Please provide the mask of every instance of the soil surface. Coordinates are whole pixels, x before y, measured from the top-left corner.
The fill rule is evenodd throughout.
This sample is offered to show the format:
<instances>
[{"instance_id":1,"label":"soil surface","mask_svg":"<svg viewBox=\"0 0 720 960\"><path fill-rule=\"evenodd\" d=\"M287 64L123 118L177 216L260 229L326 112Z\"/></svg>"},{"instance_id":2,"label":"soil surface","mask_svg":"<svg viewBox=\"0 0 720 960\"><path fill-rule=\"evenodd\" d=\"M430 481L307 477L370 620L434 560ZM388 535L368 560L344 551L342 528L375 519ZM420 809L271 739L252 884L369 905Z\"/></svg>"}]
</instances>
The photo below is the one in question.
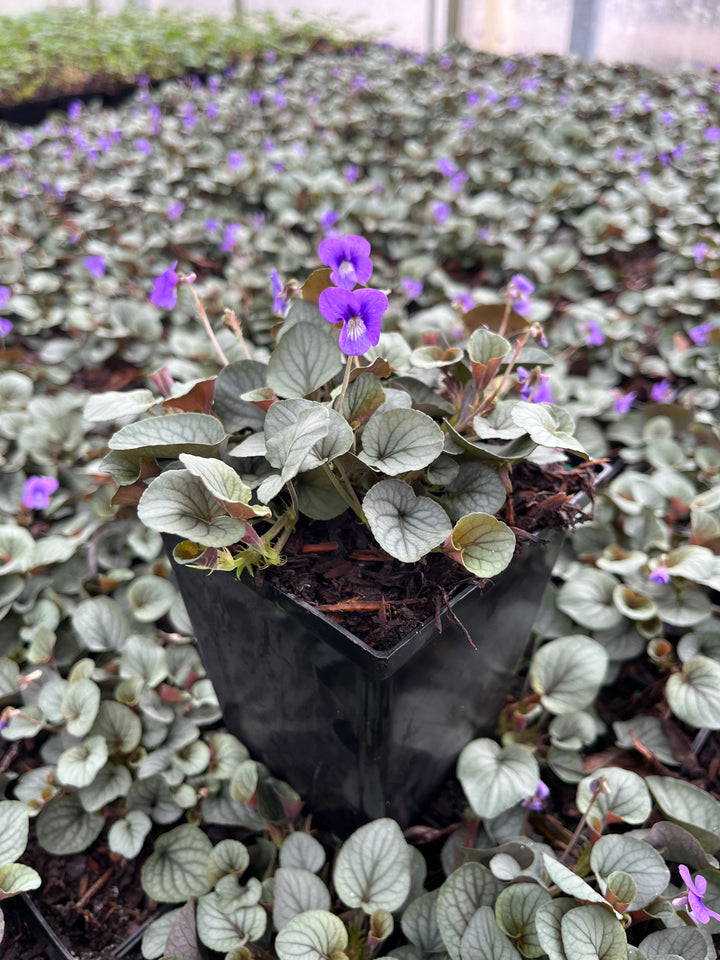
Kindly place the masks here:
<instances>
[{"instance_id":1,"label":"soil surface","mask_svg":"<svg viewBox=\"0 0 720 960\"><path fill-rule=\"evenodd\" d=\"M427 620L438 619L449 599L462 588L474 584L485 587L488 582L474 577L462 566L443 554L431 554L420 564L404 564L389 556L376 544L369 531L348 511L332 521L306 524L290 538L285 549L287 563L259 574L279 590L311 604L374 648L380 650L390 649ZM567 529L584 516L571 499L584 491L592 500L597 464L584 464L570 469L561 464L541 468L524 462L513 470L513 491L499 517L513 529L517 539L516 554L547 531Z\"/></svg>"}]
</instances>

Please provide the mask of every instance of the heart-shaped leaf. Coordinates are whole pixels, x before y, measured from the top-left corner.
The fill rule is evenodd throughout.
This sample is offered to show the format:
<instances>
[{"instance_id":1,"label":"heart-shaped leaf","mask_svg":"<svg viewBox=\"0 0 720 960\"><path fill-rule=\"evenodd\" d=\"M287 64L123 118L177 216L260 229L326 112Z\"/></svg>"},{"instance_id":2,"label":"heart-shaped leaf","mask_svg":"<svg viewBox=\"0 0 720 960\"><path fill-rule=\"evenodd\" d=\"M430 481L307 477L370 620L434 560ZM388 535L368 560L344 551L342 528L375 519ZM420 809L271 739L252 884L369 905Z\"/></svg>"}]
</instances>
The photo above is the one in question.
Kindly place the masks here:
<instances>
[{"instance_id":1,"label":"heart-shaped leaf","mask_svg":"<svg viewBox=\"0 0 720 960\"><path fill-rule=\"evenodd\" d=\"M240 477L232 467L222 461L215 458L198 457L182 453L179 458L188 471L201 480L210 494L217 499L234 518L244 520L257 516L266 516L270 513L269 508L261 505L250 505L252 490L245 485Z\"/></svg>"},{"instance_id":2,"label":"heart-shaped leaf","mask_svg":"<svg viewBox=\"0 0 720 960\"><path fill-rule=\"evenodd\" d=\"M81 744L66 749L58 758L57 769L58 780L65 785L81 788L89 786L94 780L99 771L105 764L108 758L107 744L102 737L97 735L89 737Z\"/></svg>"},{"instance_id":3,"label":"heart-shaped leaf","mask_svg":"<svg viewBox=\"0 0 720 960\"><path fill-rule=\"evenodd\" d=\"M24 802L17 800L1 800L0 805L0 864L6 864L16 861L24 852L27 844L29 827L29 814Z\"/></svg>"},{"instance_id":4,"label":"heart-shaped leaf","mask_svg":"<svg viewBox=\"0 0 720 960\"><path fill-rule=\"evenodd\" d=\"M324 960L345 949L348 943L348 933L341 919L328 911L320 910L311 910L298 915L288 922L276 938L275 947L279 960Z\"/></svg>"},{"instance_id":5,"label":"heart-shaped leaf","mask_svg":"<svg viewBox=\"0 0 720 960\"><path fill-rule=\"evenodd\" d=\"M249 865L250 861L249 853L246 846L238 840L228 839L219 842L212 850L207 865L207 878L214 887L222 877L229 875L238 877L242 875Z\"/></svg>"},{"instance_id":6,"label":"heart-shaped leaf","mask_svg":"<svg viewBox=\"0 0 720 960\"><path fill-rule=\"evenodd\" d=\"M341 368L341 355L328 327L327 333L312 323L300 322L287 331L277 344L270 358L267 369L267 383L280 398L305 397L333 379Z\"/></svg>"},{"instance_id":7,"label":"heart-shaped leaf","mask_svg":"<svg viewBox=\"0 0 720 960\"><path fill-rule=\"evenodd\" d=\"M197 928L200 939L205 946L218 951L229 951L243 947L249 942L259 940L265 931L267 922L267 914L262 907L255 905L238 908L226 913L219 909L216 893L210 893L199 898L197 909Z\"/></svg>"},{"instance_id":8,"label":"heart-shaped leaf","mask_svg":"<svg viewBox=\"0 0 720 960\"><path fill-rule=\"evenodd\" d=\"M277 930L282 930L296 915L309 910L318 910L329 911L331 904L330 893L322 880L313 873L305 869L293 867L280 867L274 874L273 922Z\"/></svg>"},{"instance_id":9,"label":"heart-shaped leaf","mask_svg":"<svg viewBox=\"0 0 720 960\"><path fill-rule=\"evenodd\" d=\"M190 896L200 896L208 891L210 887L206 877L206 863L212 848L211 842L205 833L197 827L184 824L160 836L156 842L153 853L147 859L142 869L141 883L148 896L160 902L175 902L187 900Z\"/></svg>"},{"instance_id":10,"label":"heart-shaped leaf","mask_svg":"<svg viewBox=\"0 0 720 960\"><path fill-rule=\"evenodd\" d=\"M156 401L151 391L147 389L137 389L128 391L112 391L91 395L86 404L83 414L85 419L92 422L107 422L121 419L127 417L135 417L147 411Z\"/></svg>"},{"instance_id":11,"label":"heart-shaped leaf","mask_svg":"<svg viewBox=\"0 0 720 960\"><path fill-rule=\"evenodd\" d=\"M200 456L211 456L216 452L227 436L219 419L209 415L197 413L180 413L164 416L147 418L127 425L116 432L107 443L111 450L121 452L131 459L175 459L182 453L191 453Z\"/></svg>"},{"instance_id":12,"label":"heart-shaped leaf","mask_svg":"<svg viewBox=\"0 0 720 960\"><path fill-rule=\"evenodd\" d=\"M83 808L89 812L95 812L100 810L107 804L118 798L126 795L132 781L132 775L125 765L110 762L105 764L98 772L91 783L77 792Z\"/></svg>"},{"instance_id":13,"label":"heart-shaped leaf","mask_svg":"<svg viewBox=\"0 0 720 960\"><path fill-rule=\"evenodd\" d=\"M665 687L665 693L668 704L675 715L686 723L697 728L720 729L720 663L705 656L695 656L683 662L681 672L670 674Z\"/></svg>"},{"instance_id":14,"label":"heart-shaped leaf","mask_svg":"<svg viewBox=\"0 0 720 960\"><path fill-rule=\"evenodd\" d=\"M239 540L245 534L245 523L228 516L224 508L209 493L201 480L193 476L186 469L165 472L154 479L142 495L137 507L138 518L147 526L160 532L169 533L210 546L226 546Z\"/></svg>"},{"instance_id":15,"label":"heart-shaped leaf","mask_svg":"<svg viewBox=\"0 0 720 960\"><path fill-rule=\"evenodd\" d=\"M92 734L102 736L107 743L109 752L114 753L118 752L128 754L135 750L139 744L142 734L142 722L136 713L126 705L110 700L101 702L96 720L92 729Z\"/></svg>"},{"instance_id":16,"label":"heart-shaped leaf","mask_svg":"<svg viewBox=\"0 0 720 960\"><path fill-rule=\"evenodd\" d=\"M499 927L511 940L524 957L532 958L541 956L545 952L539 942L535 925L537 910L552 898L545 888L535 884L514 884L505 888L499 895L495 905L495 917Z\"/></svg>"},{"instance_id":17,"label":"heart-shaped leaf","mask_svg":"<svg viewBox=\"0 0 720 960\"><path fill-rule=\"evenodd\" d=\"M243 359L229 364L220 371L215 382L214 401L214 410L228 433L237 433L244 429L262 430L265 417L265 412L253 403L241 399L243 395L253 390L263 388L266 384L267 365L258 361Z\"/></svg>"},{"instance_id":18,"label":"heart-shaped leaf","mask_svg":"<svg viewBox=\"0 0 720 960\"><path fill-rule=\"evenodd\" d=\"M479 461L466 461L460 463L455 476L446 486L440 502L454 522L471 513L495 514L503 505L506 499L505 487L496 470Z\"/></svg>"},{"instance_id":19,"label":"heart-shaped leaf","mask_svg":"<svg viewBox=\"0 0 720 960\"><path fill-rule=\"evenodd\" d=\"M630 911L641 909L663 893L670 880L670 873L661 855L649 844L634 837L616 834L601 837L592 848L590 863L602 891L605 892L611 874L618 871L628 874L636 883L636 893L632 901L628 901Z\"/></svg>"},{"instance_id":20,"label":"heart-shaped leaf","mask_svg":"<svg viewBox=\"0 0 720 960\"><path fill-rule=\"evenodd\" d=\"M417 898L410 903L403 912L401 924L403 935L423 953L445 953L445 947L438 927L436 914L439 891L436 889Z\"/></svg>"},{"instance_id":21,"label":"heart-shaped leaf","mask_svg":"<svg viewBox=\"0 0 720 960\"><path fill-rule=\"evenodd\" d=\"M15 863L0 864L0 900L27 891L38 889L41 885L42 879L38 873L32 868L23 864ZM0 939L2 935L0 930Z\"/></svg>"},{"instance_id":22,"label":"heart-shaped leaf","mask_svg":"<svg viewBox=\"0 0 720 960\"><path fill-rule=\"evenodd\" d=\"M575 427L574 421L564 409L548 403L527 403L516 405L511 412L512 419L520 427L540 446L570 450L583 456L587 455L582 445L574 435Z\"/></svg>"},{"instance_id":23,"label":"heart-shaped leaf","mask_svg":"<svg viewBox=\"0 0 720 960\"><path fill-rule=\"evenodd\" d=\"M597 832L601 832L608 815L632 824L642 824L650 815L652 804L645 780L631 771L616 767L598 768L593 774L584 778L578 785L576 796L576 803L581 813L588 811L588 822ZM593 786L601 776L607 781L606 789L600 791L590 807L593 794Z\"/></svg>"},{"instance_id":24,"label":"heart-shaped leaf","mask_svg":"<svg viewBox=\"0 0 720 960\"><path fill-rule=\"evenodd\" d=\"M347 906L362 908L365 913L370 914L379 909L385 909L391 912L398 909L407 899L411 881L409 848L397 823L387 817L369 823L355 831L344 843L337 855L333 873L333 880L337 894Z\"/></svg>"},{"instance_id":25,"label":"heart-shaped leaf","mask_svg":"<svg viewBox=\"0 0 720 960\"><path fill-rule=\"evenodd\" d=\"M469 862L463 865L449 875L440 888L438 895L436 911L438 928L448 953L453 960L460 960L462 953L461 945L463 936L477 910L481 907L491 907L495 902L503 886L487 868L478 863Z\"/></svg>"},{"instance_id":26,"label":"heart-shaped leaf","mask_svg":"<svg viewBox=\"0 0 720 960\"><path fill-rule=\"evenodd\" d=\"M705 791L685 781L671 777L649 776L644 780L660 809L668 819L683 825L698 839L705 849L715 853L720 847L720 803Z\"/></svg>"},{"instance_id":27,"label":"heart-shaped leaf","mask_svg":"<svg viewBox=\"0 0 720 960\"><path fill-rule=\"evenodd\" d=\"M593 568L579 570L565 582L558 592L557 605L560 610L581 625L592 624L594 630L614 628L624 621L623 615L614 604L613 593L618 580L610 574Z\"/></svg>"},{"instance_id":28,"label":"heart-shaped leaf","mask_svg":"<svg viewBox=\"0 0 720 960\"><path fill-rule=\"evenodd\" d=\"M460 954L463 960L520 960L520 955L510 941L504 934L499 926L492 909L488 906L481 906L472 917L462 936L460 947Z\"/></svg>"},{"instance_id":29,"label":"heart-shaped leaf","mask_svg":"<svg viewBox=\"0 0 720 960\"><path fill-rule=\"evenodd\" d=\"M451 538L453 547L460 552L463 565L477 577L488 578L498 574L505 570L513 558L516 542L515 535L505 523L486 513L472 513L461 518L453 527Z\"/></svg>"},{"instance_id":30,"label":"heart-shaped leaf","mask_svg":"<svg viewBox=\"0 0 720 960\"><path fill-rule=\"evenodd\" d=\"M69 733L77 737L83 737L90 731L98 712L100 701L100 689L91 679L82 679L68 686L63 697L61 708L62 715L67 721L67 728Z\"/></svg>"},{"instance_id":31,"label":"heart-shaped leaf","mask_svg":"<svg viewBox=\"0 0 720 960\"><path fill-rule=\"evenodd\" d=\"M541 702L544 708L555 714L571 713L590 705L597 695L604 679L608 661L607 654L599 643L583 635L572 635L552 640L540 647L533 656L530 669L530 680L533 690L541 695Z\"/></svg>"},{"instance_id":32,"label":"heart-shaped leaf","mask_svg":"<svg viewBox=\"0 0 720 960\"><path fill-rule=\"evenodd\" d=\"M446 513L438 504L426 497L417 497L411 487L403 481L389 478L376 484L367 492L362 505L367 521L376 540L387 553L404 563L414 563L445 541L453 528Z\"/></svg>"},{"instance_id":33,"label":"heart-shaped leaf","mask_svg":"<svg viewBox=\"0 0 720 960\"><path fill-rule=\"evenodd\" d=\"M55 799L41 810L36 821L37 839L41 847L53 855L60 856L78 853L90 846L97 838L103 827L106 817L89 813L84 810L77 796L70 794Z\"/></svg>"},{"instance_id":34,"label":"heart-shaped leaf","mask_svg":"<svg viewBox=\"0 0 720 960\"><path fill-rule=\"evenodd\" d=\"M131 583L126 596L135 619L143 623L153 623L165 616L177 601L177 591L173 584L165 578L153 575L145 575L137 578Z\"/></svg>"},{"instance_id":35,"label":"heart-shaped leaf","mask_svg":"<svg viewBox=\"0 0 720 960\"><path fill-rule=\"evenodd\" d=\"M639 948L648 960L677 956L685 960L707 960L707 944L700 930L684 926L652 932L641 941Z\"/></svg>"},{"instance_id":36,"label":"heart-shaped leaf","mask_svg":"<svg viewBox=\"0 0 720 960\"><path fill-rule=\"evenodd\" d=\"M625 960L627 949L627 938L622 923L601 906L592 904L572 910L563 916L561 922L561 934L563 947L567 955L575 960Z\"/></svg>"},{"instance_id":37,"label":"heart-shaped leaf","mask_svg":"<svg viewBox=\"0 0 720 960\"><path fill-rule=\"evenodd\" d=\"M561 922L564 915L578 906L576 900L563 897L559 897L541 905L538 909L535 919L536 932L540 945L548 956L549 960L568 960L562 945Z\"/></svg>"},{"instance_id":38,"label":"heart-shaped leaf","mask_svg":"<svg viewBox=\"0 0 720 960\"><path fill-rule=\"evenodd\" d=\"M553 883L557 885L559 889L578 900L595 903L606 904L605 898L579 876L551 855L543 853L543 862L546 872ZM548 950L542 941L544 937L540 936L540 942L544 949ZM540 907L540 911L545 910L547 905Z\"/></svg>"},{"instance_id":39,"label":"heart-shaped leaf","mask_svg":"<svg viewBox=\"0 0 720 960\"><path fill-rule=\"evenodd\" d=\"M422 469L430 464L443 452L444 434L433 419L420 411L411 409L391 409L386 412L380 411L370 418L362 433L362 450L358 456L364 463L390 476L396 476L401 473Z\"/></svg>"},{"instance_id":40,"label":"heart-shaped leaf","mask_svg":"<svg viewBox=\"0 0 720 960\"><path fill-rule=\"evenodd\" d=\"M279 863L281 867L292 867L304 869L315 873L323 867L326 858L325 851L321 843L308 833L297 831L288 835L283 842L279 855Z\"/></svg>"},{"instance_id":41,"label":"heart-shaped leaf","mask_svg":"<svg viewBox=\"0 0 720 960\"><path fill-rule=\"evenodd\" d=\"M131 633L131 628L120 606L110 597L100 596L80 601L70 617L73 629L83 648L96 652L122 650L125 642Z\"/></svg>"},{"instance_id":42,"label":"heart-shaped leaf","mask_svg":"<svg viewBox=\"0 0 720 960\"><path fill-rule=\"evenodd\" d=\"M457 775L474 812L482 818L494 817L535 794L539 777L539 768L532 751L523 745L513 744L504 748L489 738L479 738L467 744L460 753L457 764Z\"/></svg>"},{"instance_id":43,"label":"heart-shaped leaf","mask_svg":"<svg viewBox=\"0 0 720 960\"><path fill-rule=\"evenodd\" d=\"M108 845L111 851L132 860L138 856L143 846L144 842L152 827L152 822L149 816L140 810L129 810L125 817L114 822L108 832Z\"/></svg>"}]
</instances>

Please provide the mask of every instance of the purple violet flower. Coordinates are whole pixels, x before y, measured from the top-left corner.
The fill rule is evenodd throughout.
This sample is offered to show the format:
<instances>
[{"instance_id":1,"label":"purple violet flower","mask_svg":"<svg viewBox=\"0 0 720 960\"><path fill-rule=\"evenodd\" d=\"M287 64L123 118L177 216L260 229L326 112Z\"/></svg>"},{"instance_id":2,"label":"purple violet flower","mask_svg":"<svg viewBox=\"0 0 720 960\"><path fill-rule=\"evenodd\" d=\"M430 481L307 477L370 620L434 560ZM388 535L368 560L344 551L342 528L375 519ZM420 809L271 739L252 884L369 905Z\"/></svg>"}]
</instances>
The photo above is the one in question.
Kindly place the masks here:
<instances>
[{"instance_id":1,"label":"purple violet flower","mask_svg":"<svg viewBox=\"0 0 720 960\"><path fill-rule=\"evenodd\" d=\"M219 229L219 223L217 219L213 218L208 218L205 223L205 230L209 233L214 232Z\"/></svg>"},{"instance_id":2,"label":"purple violet flower","mask_svg":"<svg viewBox=\"0 0 720 960\"><path fill-rule=\"evenodd\" d=\"M598 346L602 346L605 342L605 337L600 327L596 321L591 320L586 323L587 330L586 339L586 344L591 347Z\"/></svg>"},{"instance_id":3,"label":"purple violet flower","mask_svg":"<svg viewBox=\"0 0 720 960\"><path fill-rule=\"evenodd\" d=\"M671 403L675 396L675 392L672 388L669 379L664 379L658 384L654 384L651 390L650 399L657 403Z\"/></svg>"},{"instance_id":4,"label":"purple violet flower","mask_svg":"<svg viewBox=\"0 0 720 960\"><path fill-rule=\"evenodd\" d=\"M675 120L675 114L670 111L665 111L660 115L661 122L665 125L671 125Z\"/></svg>"},{"instance_id":5,"label":"purple violet flower","mask_svg":"<svg viewBox=\"0 0 720 960\"><path fill-rule=\"evenodd\" d=\"M68 107L68 115L69 119L74 121L78 119L82 110L82 105L81 101L77 99L73 99L70 103Z\"/></svg>"},{"instance_id":6,"label":"purple violet flower","mask_svg":"<svg viewBox=\"0 0 720 960\"><path fill-rule=\"evenodd\" d=\"M11 294L10 288L4 286L0 286L0 310L4 308L8 302Z\"/></svg>"},{"instance_id":7,"label":"purple violet flower","mask_svg":"<svg viewBox=\"0 0 720 960\"><path fill-rule=\"evenodd\" d=\"M475 106L479 103L480 98L478 93L474 91L469 91L466 95L466 100L469 106Z\"/></svg>"},{"instance_id":8,"label":"purple violet flower","mask_svg":"<svg viewBox=\"0 0 720 960\"><path fill-rule=\"evenodd\" d=\"M633 403L637 396L637 391L631 391L625 395L619 392L615 399L614 406L615 411L621 414L627 413L631 408Z\"/></svg>"},{"instance_id":9,"label":"purple violet flower","mask_svg":"<svg viewBox=\"0 0 720 960\"><path fill-rule=\"evenodd\" d=\"M453 176L450 181L450 187L452 191L456 193L460 191L469 178L469 174L464 171L460 171Z\"/></svg>"},{"instance_id":10,"label":"purple violet flower","mask_svg":"<svg viewBox=\"0 0 720 960\"><path fill-rule=\"evenodd\" d=\"M443 176L447 178L454 176L457 172L457 167L451 159L444 157L438 158L437 164L438 168Z\"/></svg>"},{"instance_id":11,"label":"purple violet flower","mask_svg":"<svg viewBox=\"0 0 720 960\"><path fill-rule=\"evenodd\" d=\"M324 290L319 296L319 309L324 318L334 324L342 321L343 325L339 339L339 348L348 356L360 356L378 343L381 331L382 315L388 306L387 296L379 290L361 289L354 292L346 289L330 287Z\"/></svg>"},{"instance_id":12,"label":"purple violet flower","mask_svg":"<svg viewBox=\"0 0 720 960\"><path fill-rule=\"evenodd\" d=\"M517 274L512 277L507 291L507 295L511 301L513 310L521 316L526 317L530 312L532 307L528 296L535 291L535 287L530 280L521 274Z\"/></svg>"},{"instance_id":13,"label":"purple violet flower","mask_svg":"<svg viewBox=\"0 0 720 960\"><path fill-rule=\"evenodd\" d=\"M167 210L167 216L171 223L177 222L180 218L184 210L184 204L178 201L170 205Z\"/></svg>"},{"instance_id":14,"label":"purple violet flower","mask_svg":"<svg viewBox=\"0 0 720 960\"><path fill-rule=\"evenodd\" d=\"M352 290L356 284L366 284L373 273L373 266L369 256L371 247L369 242L363 236L351 235L345 237L335 238L329 238L321 242L318 248L318 254L321 261L327 266L331 267L330 279L333 284L344 289Z\"/></svg>"},{"instance_id":15,"label":"purple violet flower","mask_svg":"<svg viewBox=\"0 0 720 960\"><path fill-rule=\"evenodd\" d=\"M670 583L670 575L666 566L661 563L650 572L649 579L655 583L666 585Z\"/></svg>"},{"instance_id":16,"label":"purple violet flower","mask_svg":"<svg viewBox=\"0 0 720 960\"><path fill-rule=\"evenodd\" d=\"M329 231L339 219L339 215L335 212L331 210L327 210L320 218L320 225L325 231Z\"/></svg>"},{"instance_id":17,"label":"purple violet flower","mask_svg":"<svg viewBox=\"0 0 720 960\"><path fill-rule=\"evenodd\" d=\"M144 138L137 138L134 143L135 147L141 152L149 156L152 152L152 147L148 140Z\"/></svg>"},{"instance_id":18,"label":"purple violet flower","mask_svg":"<svg viewBox=\"0 0 720 960\"><path fill-rule=\"evenodd\" d=\"M408 300L415 300L423 293L423 284L421 282L409 277L405 277L400 280Z\"/></svg>"},{"instance_id":19,"label":"purple violet flower","mask_svg":"<svg viewBox=\"0 0 720 960\"><path fill-rule=\"evenodd\" d=\"M353 164L347 164L344 170L344 175L345 179L348 183L352 183L356 181L359 177L360 171L359 167Z\"/></svg>"},{"instance_id":20,"label":"purple violet flower","mask_svg":"<svg viewBox=\"0 0 720 960\"><path fill-rule=\"evenodd\" d=\"M515 109L522 105L522 98L515 95L508 98L507 105L510 109Z\"/></svg>"},{"instance_id":21,"label":"purple violet flower","mask_svg":"<svg viewBox=\"0 0 720 960\"><path fill-rule=\"evenodd\" d=\"M13 323L5 318L0 318L0 339L4 339L13 329Z\"/></svg>"},{"instance_id":22,"label":"purple violet flower","mask_svg":"<svg viewBox=\"0 0 720 960\"><path fill-rule=\"evenodd\" d=\"M174 261L171 267L164 271L160 276L155 279L152 293L150 298L152 303L159 308L173 309L177 301L177 292L176 288L179 281L178 275L175 271L178 261Z\"/></svg>"},{"instance_id":23,"label":"purple violet flower","mask_svg":"<svg viewBox=\"0 0 720 960\"><path fill-rule=\"evenodd\" d=\"M694 344L699 345L705 345L709 343L709 336L715 328L713 321L708 321L708 322L694 326L689 330L689 335Z\"/></svg>"},{"instance_id":24,"label":"purple violet flower","mask_svg":"<svg viewBox=\"0 0 720 960\"><path fill-rule=\"evenodd\" d=\"M694 882L687 866L681 864L678 869L688 891L687 898L682 898L688 902L690 916L697 922L705 924L712 918L720 920L720 914L706 907L702 899L707 890L707 881L702 875L696 874ZM681 905L673 901L676 906Z\"/></svg>"},{"instance_id":25,"label":"purple violet flower","mask_svg":"<svg viewBox=\"0 0 720 960\"><path fill-rule=\"evenodd\" d=\"M84 261L84 265L89 272L94 278L99 279L103 277L105 273L106 267L104 258L101 256L87 256Z\"/></svg>"},{"instance_id":26,"label":"purple violet flower","mask_svg":"<svg viewBox=\"0 0 720 960\"><path fill-rule=\"evenodd\" d=\"M517 370L518 376L521 387L521 398L526 401L537 403L547 402L554 403L550 387L546 384L549 379L548 375L540 373L538 378L533 376L532 372L521 366L517 366Z\"/></svg>"},{"instance_id":27,"label":"purple violet flower","mask_svg":"<svg viewBox=\"0 0 720 960\"><path fill-rule=\"evenodd\" d=\"M28 509L43 510L48 507L50 496L57 491L59 485L56 478L48 476L39 476L33 475L28 478L24 485L22 500L23 505Z\"/></svg>"},{"instance_id":28,"label":"purple violet flower","mask_svg":"<svg viewBox=\"0 0 720 960\"><path fill-rule=\"evenodd\" d=\"M699 241L693 248L693 256L696 264L698 265L706 258L709 251L708 245Z\"/></svg>"},{"instance_id":29,"label":"purple violet flower","mask_svg":"<svg viewBox=\"0 0 720 960\"><path fill-rule=\"evenodd\" d=\"M228 155L227 160L228 165L231 169L236 170L244 163L244 158L239 152L235 151L231 151Z\"/></svg>"},{"instance_id":30,"label":"purple violet flower","mask_svg":"<svg viewBox=\"0 0 720 960\"><path fill-rule=\"evenodd\" d=\"M447 203L438 202L433 205L433 214L436 224L440 225L446 222L450 213L450 207Z\"/></svg>"},{"instance_id":31,"label":"purple violet flower","mask_svg":"<svg viewBox=\"0 0 720 960\"><path fill-rule=\"evenodd\" d=\"M704 136L707 141L711 143L715 143L720 142L720 126L709 126L704 132Z\"/></svg>"},{"instance_id":32,"label":"purple violet flower","mask_svg":"<svg viewBox=\"0 0 720 960\"><path fill-rule=\"evenodd\" d=\"M217 104L213 102L209 102L206 108L206 114L209 120L213 120L217 118L219 110Z\"/></svg>"},{"instance_id":33,"label":"purple violet flower","mask_svg":"<svg viewBox=\"0 0 720 960\"><path fill-rule=\"evenodd\" d=\"M270 275L272 286L272 290L274 298L273 307L274 314L284 317L287 311L290 302L283 296L283 285L275 268Z\"/></svg>"},{"instance_id":34,"label":"purple violet flower","mask_svg":"<svg viewBox=\"0 0 720 960\"><path fill-rule=\"evenodd\" d=\"M230 223L226 225L224 235L223 241L220 248L222 252L231 252L236 242L237 234L240 228L240 224L236 223Z\"/></svg>"},{"instance_id":35,"label":"purple violet flower","mask_svg":"<svg viewBox=\"0 0 720 960\"><path fill-rule=\"evenodd\" d=\"M521 806L534 811L539 811L543 809L543 802L549 795L550 791L546 784L541 780L538 780L536 791L534 795L525 799L522 803Z\"/></svg>"},{"instance_id":36,"label":"purple violet flower","mask_svg":"<svg viewBox=\"0 0 720 960\"><path fill-rule=\"evenodd\" d=\"M614 119L618 119L623 112L624 112L625 108L625 103L619 103L614 105L611 109L611 114Z\"/></svg>"},{"instance_id":37,"label":"purple violet flower","mask_svg":"<svg viewBox=\"0 0 720 960\"><path fill-rule=\"evenodd\" d=\"M262 100L262 93L257 90L252 90L248 95L248 101L252 106L256 106L260 104Z\"/></svg>"}]
</instances>

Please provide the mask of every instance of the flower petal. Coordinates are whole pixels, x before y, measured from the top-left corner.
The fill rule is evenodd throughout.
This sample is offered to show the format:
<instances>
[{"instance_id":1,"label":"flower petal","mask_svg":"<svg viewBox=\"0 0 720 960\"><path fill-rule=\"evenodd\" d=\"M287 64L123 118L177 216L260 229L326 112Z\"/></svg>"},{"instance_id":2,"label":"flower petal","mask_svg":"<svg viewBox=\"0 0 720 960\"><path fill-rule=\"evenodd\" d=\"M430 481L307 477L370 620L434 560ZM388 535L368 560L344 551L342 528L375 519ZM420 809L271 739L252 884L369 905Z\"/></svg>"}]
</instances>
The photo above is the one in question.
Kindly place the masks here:
<instances>
[{"instance_id":1,"label":"flower petal","mask_svg":"<svg viewBox=\"0 0 720 960\"><path fill-rule=\"evenodd\" d=\"M344 322L359 313L360 305L356 298L356 294L346 289L329 287L323 290L319 297L318 306L323 317L331 323L335 324L342 321Z\"/></svg>"}]
</instances>

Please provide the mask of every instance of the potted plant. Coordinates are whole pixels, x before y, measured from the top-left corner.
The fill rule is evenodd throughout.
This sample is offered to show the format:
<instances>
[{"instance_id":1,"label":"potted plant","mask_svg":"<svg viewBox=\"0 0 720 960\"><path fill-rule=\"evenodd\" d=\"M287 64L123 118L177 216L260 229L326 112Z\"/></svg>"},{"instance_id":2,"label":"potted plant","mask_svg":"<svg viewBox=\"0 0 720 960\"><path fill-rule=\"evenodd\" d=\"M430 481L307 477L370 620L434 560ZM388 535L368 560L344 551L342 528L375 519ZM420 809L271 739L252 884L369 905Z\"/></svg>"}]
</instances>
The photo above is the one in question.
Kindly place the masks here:
<instances>
[{"instance_id":1,"label":"potted plant","mask_svg":"<svg viewBox=\"0 0 720 960\"><path fill-rule=\"evenodd\" d=\"M142 415L113 434L104 468L120 486L114 503L135 504L142 522L165 535L209 676L217 691L225 721L272 771L293 783L316 812L344 831L367 817L393 816L406 825L451 770L461 749L473 735L493 727L530 632L564 530L583 513L577 495L592 496L593 472L567 413L553 402L542 367L551 362L540 326L530 321L532 283L515 275L497 305L470 310L457 330L381 332L389 297L366 286L372 274L369 243L360 236L323 240L318 253L325 266L301 285L275 282L277 323L270 350L248 347L232 312L224 318L241 339L246 358L228 364L192 285L194 277L176 273L176 263L156 280L152 298L159 307L174 307L178 286L186 282L224 366L216 378L179 388L157 375L164 399L145 393L131 407Z\"/></svg>"}]
</instances>

